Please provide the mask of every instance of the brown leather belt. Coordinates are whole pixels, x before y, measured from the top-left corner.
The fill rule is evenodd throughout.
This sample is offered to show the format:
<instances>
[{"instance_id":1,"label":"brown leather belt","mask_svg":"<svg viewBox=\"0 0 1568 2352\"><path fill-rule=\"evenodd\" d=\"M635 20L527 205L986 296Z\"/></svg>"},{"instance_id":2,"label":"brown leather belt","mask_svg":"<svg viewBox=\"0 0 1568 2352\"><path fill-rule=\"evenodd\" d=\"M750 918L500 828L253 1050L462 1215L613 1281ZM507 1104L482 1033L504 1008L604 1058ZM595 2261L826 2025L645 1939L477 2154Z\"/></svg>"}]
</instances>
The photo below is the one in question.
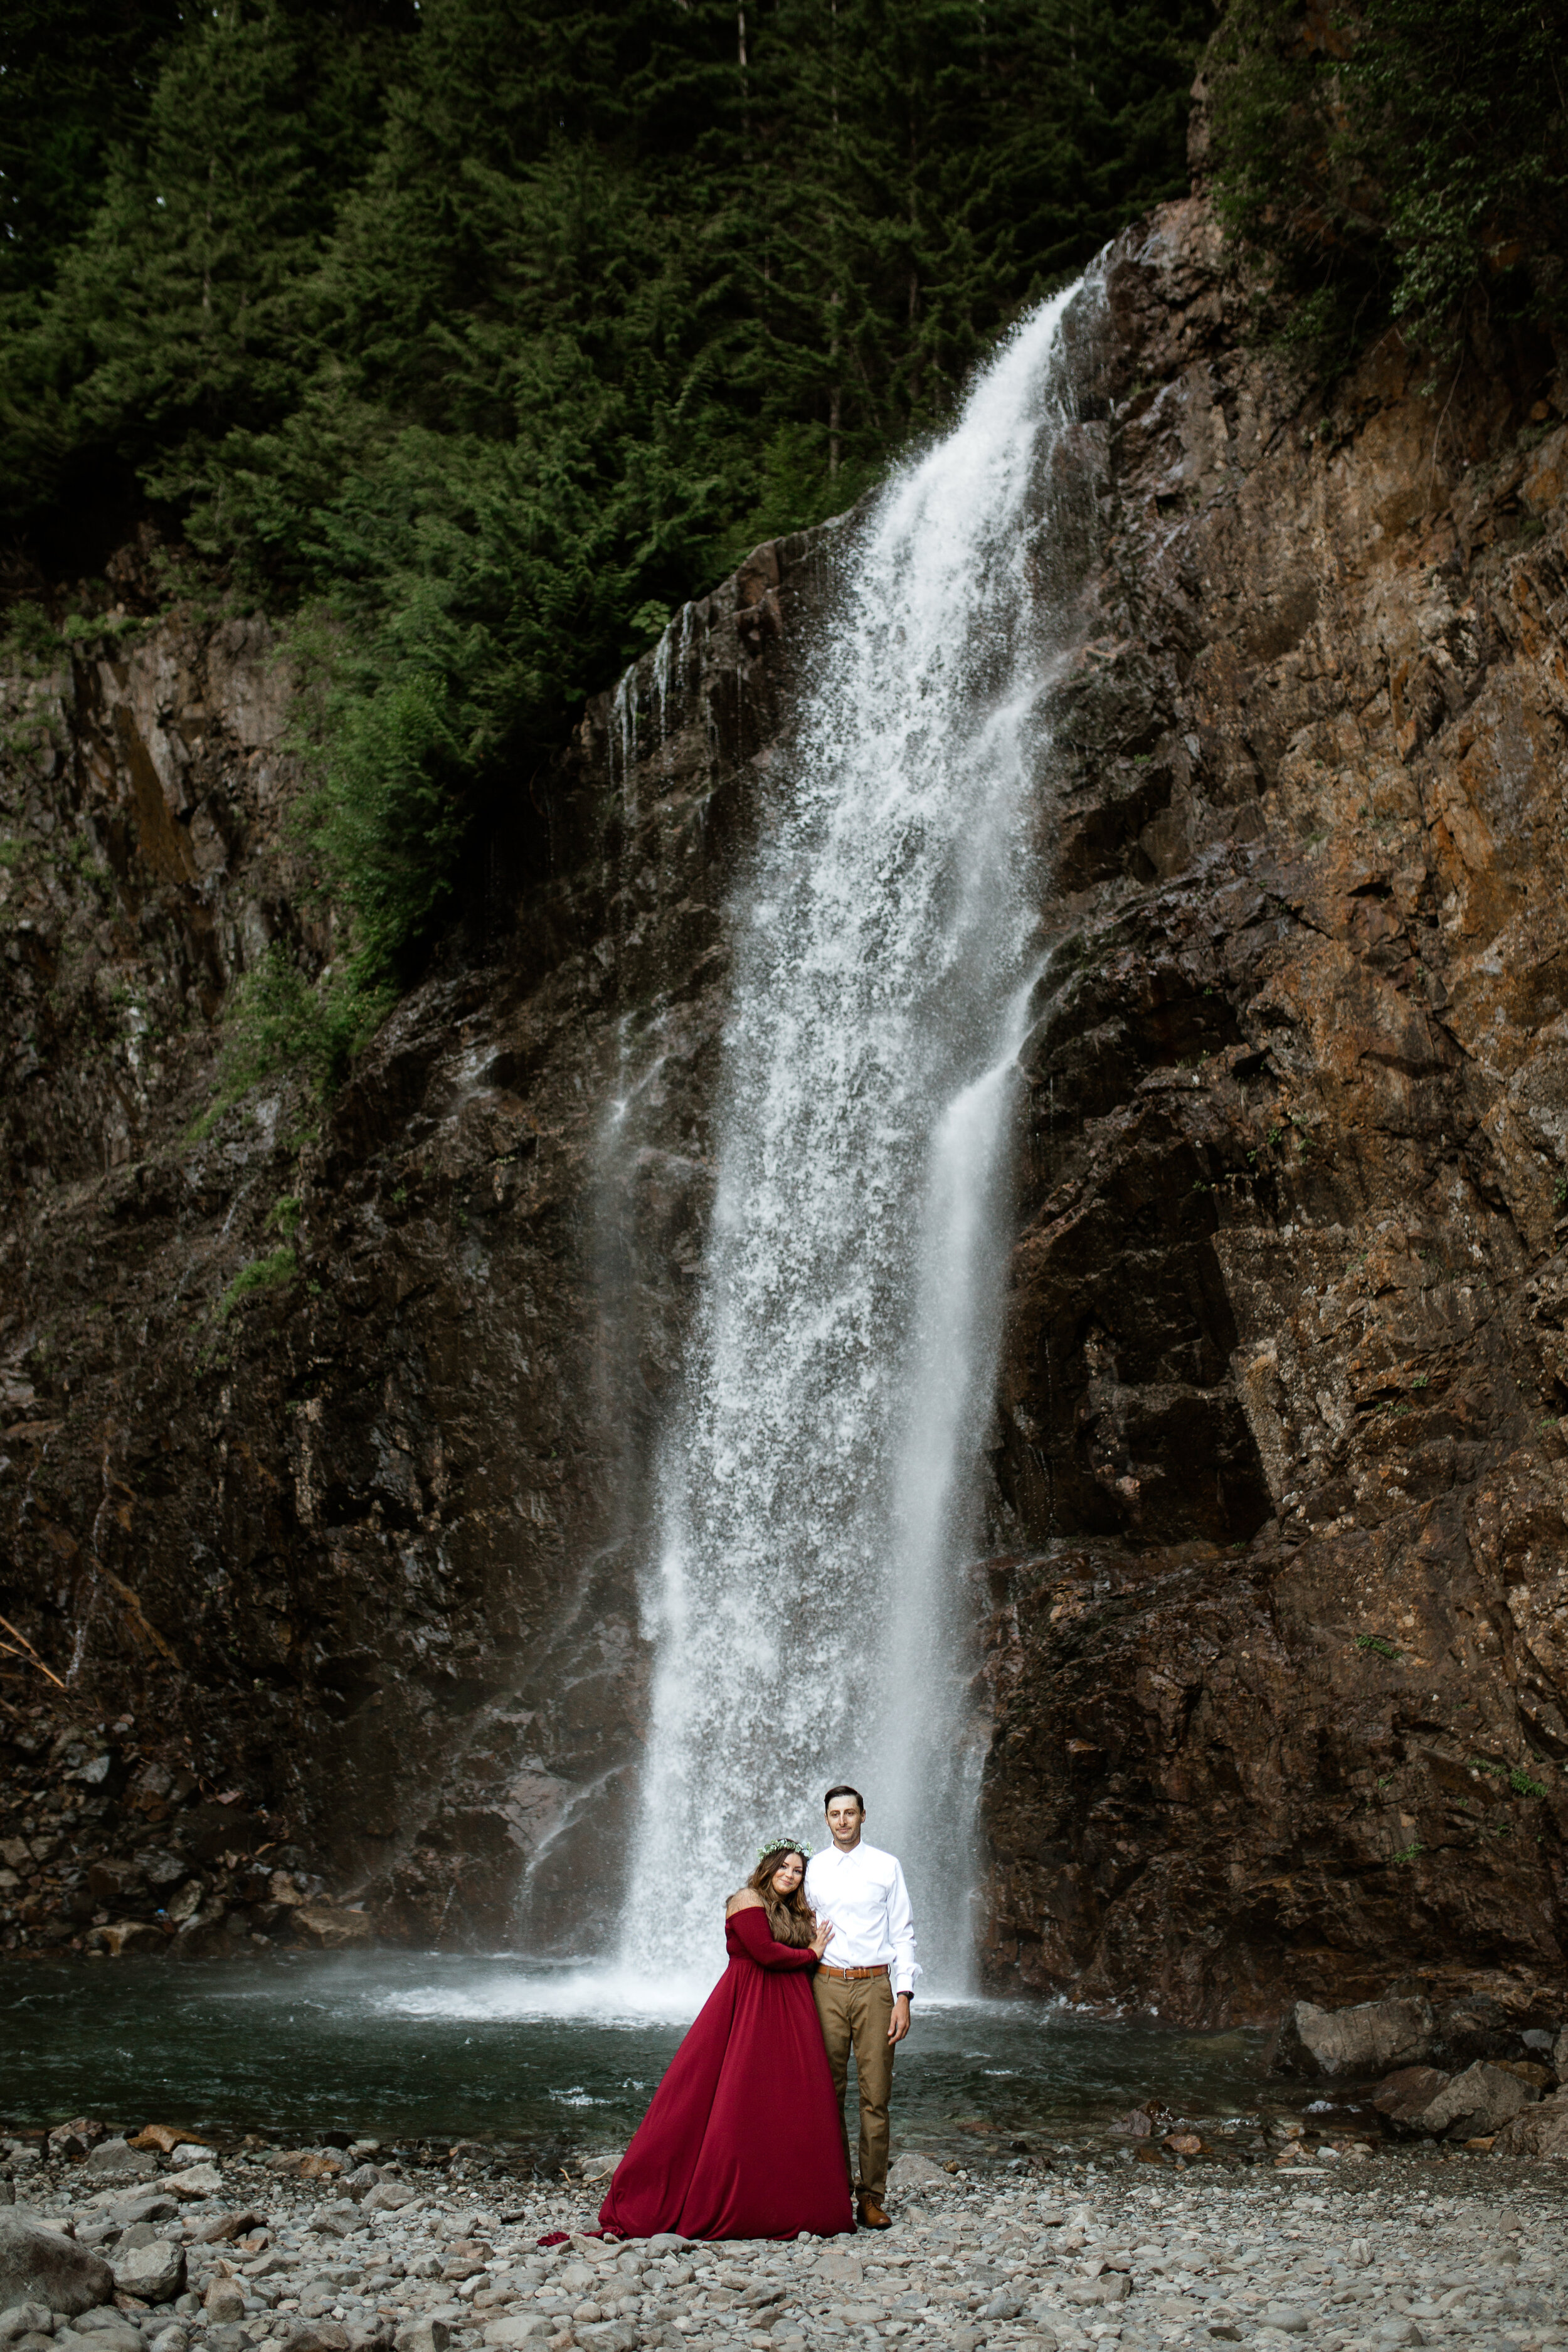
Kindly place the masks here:
<instances>
[{"instance_id":1,"label":"brown leather belt","mask_svg":"<svg viewBox=\"0 0 1568 2352\"><path fill-rule=\"evenodd\" d=\"M889 1976L889 1964L879 1964L862 1967L842 1968L821 1962L819 1966L819 1974L847 1981Z\"/></svg>"}]
</instances>

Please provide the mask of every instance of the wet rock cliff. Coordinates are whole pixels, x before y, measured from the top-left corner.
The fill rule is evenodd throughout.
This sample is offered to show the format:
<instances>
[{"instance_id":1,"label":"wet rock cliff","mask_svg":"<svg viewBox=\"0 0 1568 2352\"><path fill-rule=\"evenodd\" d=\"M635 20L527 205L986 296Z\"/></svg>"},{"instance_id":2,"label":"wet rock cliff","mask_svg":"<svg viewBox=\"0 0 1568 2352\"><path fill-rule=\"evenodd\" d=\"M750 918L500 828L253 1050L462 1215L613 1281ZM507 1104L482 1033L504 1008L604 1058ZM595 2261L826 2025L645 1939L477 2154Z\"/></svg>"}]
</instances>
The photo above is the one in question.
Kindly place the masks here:
<instances>
[{"instance_id":1,"label":"wet rock cliff","mask_svg":"<svg viewBox=\"0 0 1568 2352\"><path fill-rule=\"evenodd\" d=\"M1087 612L1040 797L1046 970L1022 1069L1014 1254L986 1486L991 1553L973 1577L989 1745L984 1968L990 1982L1220 2021L1462 1966L1517 1985L1561 1971L1568 1663L1563 1408L1568 1402L1568 953L1560 867L1568 699L1568 382L1547 347L1486 352L1440 393L1394 341L1326 398L1288 361L1250 347L1204 205L1170 206L1111 255L1076 452L1096 490ZM331 952L291 864L286 677L260 625L168 614L11 679L5 777L5 1146L0 1505L6 1615L42 1661L3 1660L12 1776L0 1937L56 1943L130 1933L208 1950L255 1934L588 1945L612 1920L647 1705L636 1590L653 1434L672 1390L708 1205L710 1118L727 977L726 892L769 804L774 758L852 525L762 550L587 714L555 777L554 872L403 1003L327 1109L280 1085L195 1139L223 991L271 938Z\"/></svg>"},{"instance_id":2,"label":"wet rock cliff","mask_svg":"<svg viewBox=\"0 0 1568 2352\"><path fill-rule=\"evenodd\" d=\"M1029 1108L994 1466L1016 1553L992 1562L989 1971L994 1982L1146 2001L1189 2021L1270 2014L1286 1985L1331 2002L1448 1962L1521 1979L1562 1969L1568 1782L1567 1357L1568 997L1562 841L1568 747L1568 379L1550 347L1485 352L1438 390L1393 337L1325 402L1282 362L1247 347L1230 310L1212 222L1197 202L1172 208L1113 256L1097 622L1060 715L1066 763L1047 929L1058 942L1026 1068Z\"/></svg>"},{"instance_id":3,"label":"wet rock cliff","mask_svg":"<svg viewBox=\"0 0 1568 2352\"><path fill-rule=\"evenodd\" d=\"M11 1643L0 1736L13 1740L10 1814L0 1822L0 1942L218 1951L251 1936L601 1947L611 1931L646 1699L634 1548L650 1421L671 1378L704 1216L704 1115L724 987L723 894L783 717L782 635L824 567L804 541L763 549L585 719L553 782L558 879L524 896L487 950L460 947L390 1018L326 1113L299 1086L260 1090L197 1139L214 1086L214 1020L227 985L276 940L321 962L332 944L304 895L287 817L300 779L283 744L291 683L263 625L174 614L85 642L66 669L24 668L11 680L3 916L8 989L0 1511Z\"/></svg>"}]
</instances>

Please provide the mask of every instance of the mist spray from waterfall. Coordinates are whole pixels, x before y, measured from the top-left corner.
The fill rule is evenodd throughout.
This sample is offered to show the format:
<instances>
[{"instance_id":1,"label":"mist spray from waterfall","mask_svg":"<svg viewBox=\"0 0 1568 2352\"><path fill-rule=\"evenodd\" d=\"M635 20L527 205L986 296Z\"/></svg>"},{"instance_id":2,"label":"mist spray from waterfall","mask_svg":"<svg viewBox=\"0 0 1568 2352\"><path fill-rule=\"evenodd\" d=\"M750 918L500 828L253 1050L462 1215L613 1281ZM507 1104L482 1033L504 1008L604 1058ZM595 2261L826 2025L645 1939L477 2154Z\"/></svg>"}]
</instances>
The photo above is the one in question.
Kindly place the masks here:
<instances>
[{"instance_id":1,"label":"mist spray from waterfall","mask_svg":"<svg viewBox=\"0 0 1568 2352\"><path fill-rule=\"evenodd\" d=\"M1007 1240L1005 1209L1020 1048L1043 952L1037 924L1041 817L1049 774L1051 689L1069 645L1081 558L1062 519L1086 478L1073 454L1068 318L1097 299L1086 287L1058 296L1023 323L980 376L951 436L893 478L856 534L734 919L734 982L717 1113L715 1205L680 1401L662 1444L647 1611L656 1653L652 1717L622 1958L635 1971L712 1977L722 1957L722 1903L768 1835L823 1843L822 1790L841 1780L865 1790L868 1840L901 1854L933 1983L962 1990L968 1965L977 1755L968 1691L975 1662L965 1570L980 1536L978 1475L994 1381Z\"/></svg>"}]
</instances>

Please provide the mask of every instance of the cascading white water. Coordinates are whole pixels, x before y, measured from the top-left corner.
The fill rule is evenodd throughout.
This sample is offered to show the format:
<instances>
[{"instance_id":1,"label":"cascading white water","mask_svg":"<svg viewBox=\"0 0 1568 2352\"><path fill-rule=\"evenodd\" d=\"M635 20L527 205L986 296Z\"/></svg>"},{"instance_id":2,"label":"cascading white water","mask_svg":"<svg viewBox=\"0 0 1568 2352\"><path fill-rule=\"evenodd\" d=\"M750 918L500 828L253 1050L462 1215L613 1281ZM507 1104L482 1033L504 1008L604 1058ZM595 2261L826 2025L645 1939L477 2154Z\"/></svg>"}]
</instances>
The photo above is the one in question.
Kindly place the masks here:
<instances>
[{"instance_id":1,"label":"cascading white water","mask_svg":"<svg viewBox=\"0 0 1568 2352\"><path fill-rule=\"evenodd\" d=\"M978 379L953 433L891 481L858 534L765 835L736 908L734 983L718 1110L715 1205L680 1405L663 1443L648 1612L657 1649L651 1726L622 1958L645 1974L711 1973L721 1955L721 1905L770 1833L822 1842L821 1791L841 1779L866 1790L870 1841L901 1853L932 1977L960 1990L967 1965L973 1767L966 1733L970 1645L959 1585L975 1530L976 1471L995 1365L1013 1073L1039 960L1037 845L1051 685L1065 651L1078 565L1061 555L1052 476L1073 424L1063 321L1094 295L1075 288L1026 320Z\"/></svg>"}]
</instances>

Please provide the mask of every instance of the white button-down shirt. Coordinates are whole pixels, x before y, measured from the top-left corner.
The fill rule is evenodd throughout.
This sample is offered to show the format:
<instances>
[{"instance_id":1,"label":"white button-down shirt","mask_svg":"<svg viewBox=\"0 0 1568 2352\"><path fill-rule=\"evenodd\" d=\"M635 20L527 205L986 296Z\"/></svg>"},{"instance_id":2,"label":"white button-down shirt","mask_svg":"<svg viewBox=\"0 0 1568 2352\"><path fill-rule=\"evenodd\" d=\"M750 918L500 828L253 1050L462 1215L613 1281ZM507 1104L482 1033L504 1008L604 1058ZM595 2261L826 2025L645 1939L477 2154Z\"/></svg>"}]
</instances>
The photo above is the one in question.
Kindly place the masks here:
<instances>
[{"instance_id":1,"label":"white button-down shirt","mask_svg":"<svg viewBox=\"0 0 1568 2352\"><path fill-rule=\"evenodd\" d=\"M843 1968L889 1967L894 1993L911 1991L921 1972L918 1960L910 1903L900 1863L891 1855L862 1842L846 1853L830 1844L813 1855L808 1863L804 1891L810 1908L833 1923L833 1934L823 1957L829 1965Z\"/></svg>"}]
</instances>

